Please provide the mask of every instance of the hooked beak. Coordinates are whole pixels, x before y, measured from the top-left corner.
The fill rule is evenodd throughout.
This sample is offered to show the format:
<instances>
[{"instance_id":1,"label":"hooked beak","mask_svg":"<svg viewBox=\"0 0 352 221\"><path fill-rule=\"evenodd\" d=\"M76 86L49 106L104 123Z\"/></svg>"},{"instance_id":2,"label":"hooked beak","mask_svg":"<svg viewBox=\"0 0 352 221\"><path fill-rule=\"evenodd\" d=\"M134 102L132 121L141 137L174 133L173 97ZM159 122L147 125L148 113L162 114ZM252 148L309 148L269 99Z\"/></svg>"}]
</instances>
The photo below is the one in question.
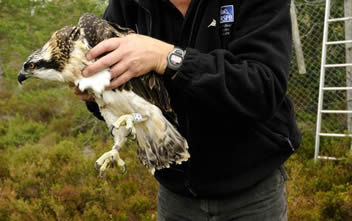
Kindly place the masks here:
<instances>
[{"instance_id":1,"label":"hooked beak","mask_svg":"<svg viewBox=\"0 0 352 221\"><path fill-rule=\"evenodd\" d=\"M18 81L21 85L22 83L22 82L28 78L26 75L21 72L18 74Z\"/></svg>"}]
</instances>

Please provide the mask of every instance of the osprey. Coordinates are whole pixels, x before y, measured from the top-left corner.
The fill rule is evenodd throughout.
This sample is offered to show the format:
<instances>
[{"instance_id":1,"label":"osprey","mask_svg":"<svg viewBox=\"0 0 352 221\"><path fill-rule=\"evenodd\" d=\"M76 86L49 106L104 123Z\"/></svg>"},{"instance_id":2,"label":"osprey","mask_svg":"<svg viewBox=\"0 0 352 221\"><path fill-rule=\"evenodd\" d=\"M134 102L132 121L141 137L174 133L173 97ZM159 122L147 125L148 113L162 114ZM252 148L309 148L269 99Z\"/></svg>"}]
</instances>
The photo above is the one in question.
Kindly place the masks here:
<instances>
[{"instance_id":1,"label":"osprey","mask_svg":"<svg viewBox=\"0 0 352 221\"><path fill-rule=\"evenodd\" d=\"M171 106L169 97L161 76L153 72L133 79L114 90L105 90L105 86L109 85L111 75L108 68L90 77L83 77L82 70L93 61L88 61L85 56L89 49L106 39L114 37L121 37L135 32L130 29L121 27L117 24L113 24L89 14L83 14L76 26L68 26L56 31L45 45L27 58L18 76L18 81L21 83L30 77L76 84L81 91L87 91L93 95L101 113L114 138L114 144L111 151L105 153L95 162L95 167L100 170L100 176L108 166L119 165L125 172L125 162L119 157L119 150L125 143L129 136L136 139L138 145L137 152L139 158L143 165L152 173L157 169L167 168L173 163L179 164L189 159L188 146L187 142L176 129L177 123L176 115Z\"/></svg>"}]
</instances>

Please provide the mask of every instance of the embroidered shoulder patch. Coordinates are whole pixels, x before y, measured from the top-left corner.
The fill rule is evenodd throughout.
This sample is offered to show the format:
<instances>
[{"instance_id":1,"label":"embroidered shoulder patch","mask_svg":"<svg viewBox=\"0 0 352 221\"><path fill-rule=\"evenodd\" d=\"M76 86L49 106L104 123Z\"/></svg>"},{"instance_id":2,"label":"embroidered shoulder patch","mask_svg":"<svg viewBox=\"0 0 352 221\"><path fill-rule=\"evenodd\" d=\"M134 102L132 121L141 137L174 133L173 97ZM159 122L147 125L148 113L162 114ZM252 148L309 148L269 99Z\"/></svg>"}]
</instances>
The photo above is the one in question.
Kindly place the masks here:
<instances>
[{"instance_id":1,"label":"embroidered shoulder patch","mask_svg":"<svg viewBox=\"0 0 352 221\"><path fill-rule=\"evenodd\" d=\"M225 6L221 6L220 11L220 21L221 25L223 23L230 23L234 22L234 6L232 5L223 5Z\"/></svg>"}]
</instances>

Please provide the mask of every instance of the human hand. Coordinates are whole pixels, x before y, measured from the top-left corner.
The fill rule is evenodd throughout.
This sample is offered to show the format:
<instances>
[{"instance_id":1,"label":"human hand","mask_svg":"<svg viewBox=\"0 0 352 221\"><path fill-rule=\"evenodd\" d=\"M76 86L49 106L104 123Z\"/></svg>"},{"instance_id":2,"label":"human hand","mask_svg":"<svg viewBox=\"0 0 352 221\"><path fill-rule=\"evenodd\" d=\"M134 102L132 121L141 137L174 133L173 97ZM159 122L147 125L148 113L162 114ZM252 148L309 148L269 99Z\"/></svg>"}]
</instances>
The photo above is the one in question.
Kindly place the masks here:
<instances>
[{"instance_id":1,"label":"human hand","mask_svg":"<svg viewBox=\"0 0 352 221\"><path fill-rule=\"evenodd\" d=\"M95 62L87 66L83 73L84 76L90 76L106 68L110 68L112 81L111 82L107 89L113 89L125 83L129 80L134 77L140 76L149 72L154 71L160 74L164 73L167 66L167 57L169 53L174 47L173 45L167 43L147 36L136 34L132 34L119 38L112 38L101 42L93 48L87 53L87 59L90 60L94 59L106 53L108 53Z\"/></svg>"}]
</instances>

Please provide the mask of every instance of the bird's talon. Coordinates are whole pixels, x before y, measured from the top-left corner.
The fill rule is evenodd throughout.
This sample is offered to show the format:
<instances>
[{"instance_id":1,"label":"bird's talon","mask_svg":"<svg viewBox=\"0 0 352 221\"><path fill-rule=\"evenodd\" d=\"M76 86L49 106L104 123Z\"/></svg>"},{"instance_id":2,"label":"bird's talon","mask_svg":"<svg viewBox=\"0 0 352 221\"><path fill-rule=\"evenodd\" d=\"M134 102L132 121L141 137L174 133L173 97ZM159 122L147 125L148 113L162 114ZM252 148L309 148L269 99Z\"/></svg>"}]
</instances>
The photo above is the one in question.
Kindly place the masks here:
<instances>
[{"instance_id":1,"label":"bird's talon","mask_svg":"<svg viewBox=\"0 0 352 221\"><path fill-rule=\"evenodd\" d=\"M114 138L113 131L115 128L115 126L113 125L111 125L109 131L110 133Z\"/></svg>"},{"instance_id":2,"label":"bird's talon","mask_svg":"<svg viewBox=\"0 0 352 221\"><path fill-rule=\"evenodd\" d=\"M127 128L127 130L128 134L132 134L133 129L131 128L133 127L131 127Z\"/></svg>"},{"instance_id":3,"label":"bird's talon","mask_svg":"<svg viewBox=\"0 0 352 221\"><path fill-rule=\"evenodd\" d=\"M111 166L109 167L114 168L115 168L116 164L117 164L115 160L114 161L114 156L111 156L111 162L110 160L111 164L110 163Z\"/></svg>"},{"instance_id":4,"label":"bird's talon","mask_svg":"<svg viewBox=\"0 0 352 221\"><path fill-rule=\"evenodd\" d=\"M127 166L125 165L123 165L121 170L121 174L125 174L127 170Z\"/></svg>"},{"instance_id":5,"label":"bird's talon","mask_svg":"<svg viewBox=\"0 0 352 221\"><path fill-rule=\"evenodd\" d=\"M99 171L99 164L96 162L95 161L94 167L96 171Z\"/></svg>"}]
</instances>

